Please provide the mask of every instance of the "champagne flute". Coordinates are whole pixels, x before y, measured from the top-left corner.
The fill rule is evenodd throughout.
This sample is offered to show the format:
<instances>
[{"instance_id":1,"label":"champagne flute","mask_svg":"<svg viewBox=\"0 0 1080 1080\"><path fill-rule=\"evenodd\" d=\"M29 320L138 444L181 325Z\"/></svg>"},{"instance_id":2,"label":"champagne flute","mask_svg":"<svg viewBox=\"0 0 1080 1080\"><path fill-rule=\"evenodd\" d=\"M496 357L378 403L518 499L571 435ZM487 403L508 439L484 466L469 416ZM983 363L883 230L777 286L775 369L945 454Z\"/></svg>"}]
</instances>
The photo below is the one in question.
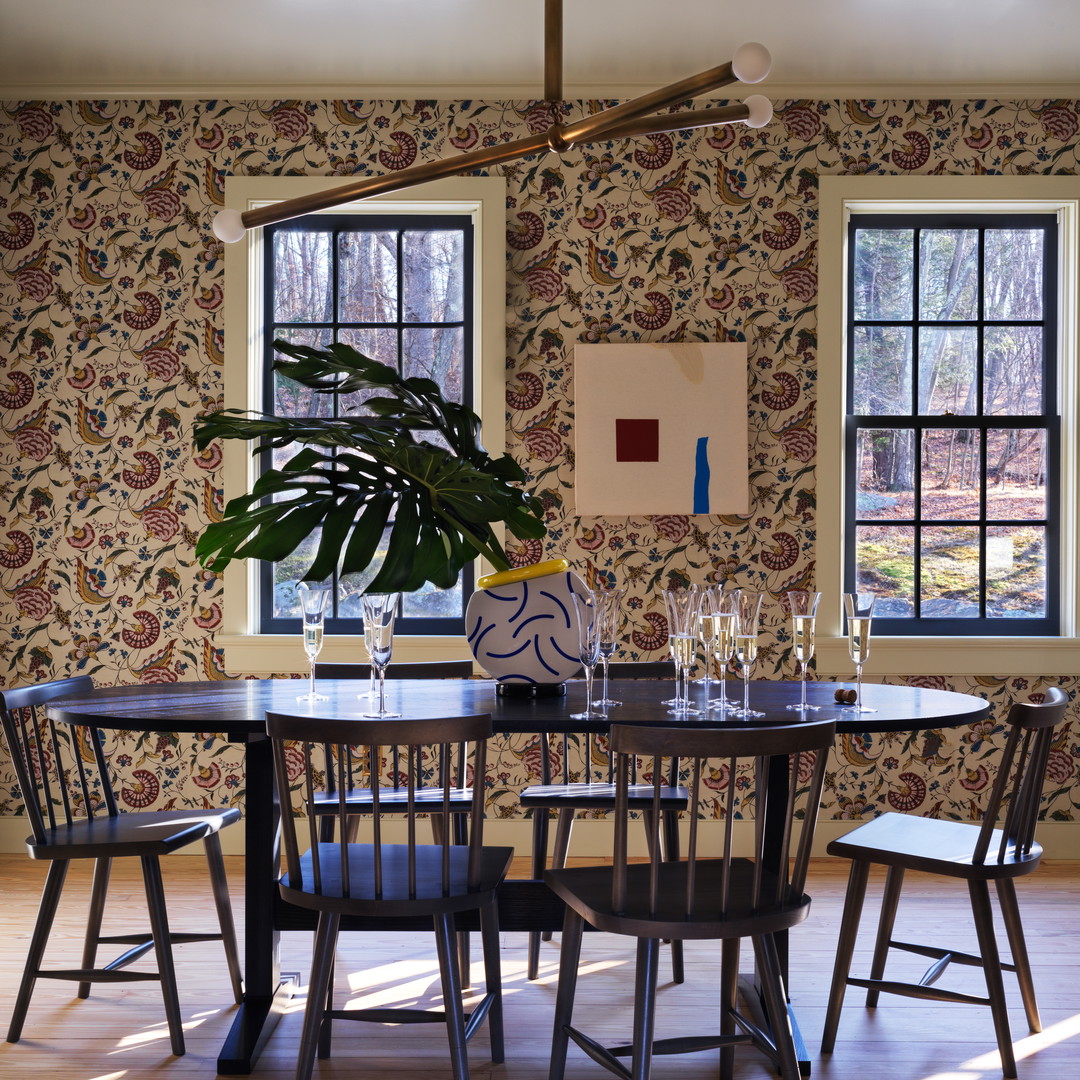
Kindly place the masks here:
<instances>
[{"instance_id":1,"label":"champagne flute","mask_svg":"<svg viewBox=\"0 0 1080 1080\"><path fill-rule=\"evenodd\" d=\"M735 642L735 627L741 590L736 588L727 588L718 591L716 597L716 642L713 653L719 662L718 677L720 688L720 699L711 706L722 712L734 711L736 706L728 700L726 689L726 678L727 668L733 655Z\"/></svg>"},{"instance_id":2,"label":"champagne flute","mask_svg":"<svg viewBox=\"0 0 1080 1080\"><path fill-rule=\"evenodd\" d=\"M329 700L326 696L317 694L315 688L315 663L323 645L325 609L333 587L330 581L312 582L301 581L296 588L302 611L303 643L310 667L309 690L306 695L299 695L297 700L313 702Z\"/></svg>"},{"instance_id":3,"label":"champagne flute","mask_svg":"<svg viewBox=\"0 0 1080 1080\"><path fill-rule=\"evenodd\" d=\"M586 702L583 712L571 714L571 718L580 720L603 719L606 714L593 708L592 691L595 667L600 655L602 595L586 588L582 593L571 591L571 597L576 615L578 634L579 658L585 670L586 688Z\"/></svg>"},{"instance_id":4,"label":"champagne flute","mask_svg":"<svg viewBox=\"0 0 1080 1080\"><path fill-rule=\"evenodd\" d=\"M703 709L707 710L712 707L710 701L713 671L713 659L718 643L719 627L717 611L721 589L717 586L709 586L702 589L697 625L697 636L703 647L705 664Z\"/></svg>"},{"instance_id":5,"label":"champagne flute","mask_svg":"<svg viewBox=\"0 0 1080 1080\"><path fill-rule=\"evenodd\" d=\"M735 646L735 657L741 666L744 686L743 705L736 713L744 719L763 716L763 712L749 709L749 682L750 670L756 659L758 643L758 625L763 593L745 589L740 591L736 621Z\"/></svg>"},{"instance_id":6,"label":"champagne flute","mask_svg":"<svg viewBox=\"0 0 1080 1080\"><path fill-rule=\"evenodd\" d=\"M792 622L793 648L796 660L800 667L800 704L790 704L785 708L802 712L819 711L819 706L806 704L806 683L807 667L814 654L815 640L815 625L816 611L822 593L803 590L789 590L786 595L789 603Z\"/></svg>"},{"instance_id":7,"label":"champagne flute","mask_svg":"<svg viewBox=\"0 0 1080 1080\"><path fill-rule=\"evenodd\" d=\"M697 617L700 605L700 587L694 583L683 589L667 589L663 593L667 610L669 637L669 646L676 670L676 697L668 702L674 712L689 715L699 714L700 710L690 708L689 696L689 673L696 656Z\"/></svg>"},{"instance_id":8,"label":"champagne flute","mask_svg":"<svg viewBox=\"0 0 1080 1080\"><path fill-rule=\"evenodd\" d=\"M862 675L863 665L868 657L872 617L876 595L871 593L845 593L844 598L849 654L856 667L857 676L856 699L854 706L854 711L866 713L878 711L864 705L862 698Z\"/></svg>"},{"instance_id":9,"label":"champagne flute","mask_svg":"<svg viewBox=\"0 0 1080 1080\"><path fill-rule=\"evenodd\" d=\"M602 664L602 696L595 704L604 708L620 706L622 702L610 699L608 691L608 663L615 650L621 602L627 591L624 586L609 590L596 590L597 595L601 598L600 651L600 660Z\"/></svg>"},{"instance_id":10,"label":"champagne flute","mask_svg":"<svg viewBox=\"0 0 1080 1080\"><path fill-rule=\"evenodd\" d=\"M401 593L375 594L365 593L362 597L365 641L370 653L371 662L378 675L378 710L362 713L366 717L384 718L401 716L401 713L387 711L385 697L385 670L392 656L394 626Z\"/></svg>"}]
</instances>

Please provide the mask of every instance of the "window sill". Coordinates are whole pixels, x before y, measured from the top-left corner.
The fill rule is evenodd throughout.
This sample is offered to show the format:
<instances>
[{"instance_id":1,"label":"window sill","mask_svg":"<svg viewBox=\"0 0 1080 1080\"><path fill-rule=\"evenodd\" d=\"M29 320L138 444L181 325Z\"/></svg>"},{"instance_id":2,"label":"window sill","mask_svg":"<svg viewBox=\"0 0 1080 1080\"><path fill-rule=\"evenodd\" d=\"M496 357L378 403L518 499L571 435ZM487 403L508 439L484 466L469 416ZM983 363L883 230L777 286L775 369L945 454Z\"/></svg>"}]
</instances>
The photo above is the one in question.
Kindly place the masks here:
<instances>
[{"instance_id":1,"label":"window sill","mask_svg":"<svg viewBox=\"0 0 1080 1080\"><path fill-rule=\"evenodd\" d=\"M277 674L306 674L308 669L299 636L277 635L219 635L214 640L215 646L224 650L224 668L230 675L266 677ZM409 662L471 659L471 654L463 637L409 637L395 637L392 661ZM360 636L326 636L319 660L324 662L345 663L367 663L367 654Z\"/></svg>"},{"instance_id":2,"label":"window sill","mask_svg":"<svg viewBox=\"0 0 1080 1080\"><path fill-rule=\"evenodd\" d=\"M884 676L937 675L947 676L984 675L1003 677L1062 676L1080 674L1080 638L1069 637L997 638L940 638L920 637L904 638L871 637L870 656L863 668L866 677ZM854 678L846 637L819 637L816 643L816 669L819 676L837 676L847 681Z\"/></svg>"}]
</instances>

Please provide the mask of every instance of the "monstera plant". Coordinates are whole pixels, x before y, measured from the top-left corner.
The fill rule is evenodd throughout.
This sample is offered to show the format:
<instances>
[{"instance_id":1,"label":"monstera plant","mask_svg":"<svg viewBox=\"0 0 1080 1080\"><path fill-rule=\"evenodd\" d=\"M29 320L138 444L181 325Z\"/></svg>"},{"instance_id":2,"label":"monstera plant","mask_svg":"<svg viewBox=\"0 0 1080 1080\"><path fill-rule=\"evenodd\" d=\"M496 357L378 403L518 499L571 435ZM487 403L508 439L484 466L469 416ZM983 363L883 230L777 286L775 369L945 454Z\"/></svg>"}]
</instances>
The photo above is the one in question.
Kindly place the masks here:
<instances>
[{"instance_id":1,"label":"monstera plant","mask_svg":"<svg viewBox=\"0 0 1080 1080\"><path fill-rule=\"evenodd\" d=\"M376 593L413 592L427 582L444 589L454 585L463 566L480 554L501 571L510 566L494 527L500 522L517 538L538 538L545 534L538 501L521 488L524 472L508 454L493 460L479 443L480 418L468 407L445 399L435 381L409 377L340 343L317 349L277 340L274 349L292 359L275 361L275 371L316 393L341 396L362 393L364 414L291 419L227 409L198 419L194 440L200 450L216 439L240 439L255 443L253 454L265 454L296 443L299 449L282 467L264 470L249 493L228 501L222 519L207 526L197 543L196 554L202 565L218 572L234 559L283 560L318 530L316 553L303 580L323 580L337 570L343 575L366 570L385 543L382 565L365 591ZM442 439L429 441L431 431Z\"/></svg>"}]
</instances>

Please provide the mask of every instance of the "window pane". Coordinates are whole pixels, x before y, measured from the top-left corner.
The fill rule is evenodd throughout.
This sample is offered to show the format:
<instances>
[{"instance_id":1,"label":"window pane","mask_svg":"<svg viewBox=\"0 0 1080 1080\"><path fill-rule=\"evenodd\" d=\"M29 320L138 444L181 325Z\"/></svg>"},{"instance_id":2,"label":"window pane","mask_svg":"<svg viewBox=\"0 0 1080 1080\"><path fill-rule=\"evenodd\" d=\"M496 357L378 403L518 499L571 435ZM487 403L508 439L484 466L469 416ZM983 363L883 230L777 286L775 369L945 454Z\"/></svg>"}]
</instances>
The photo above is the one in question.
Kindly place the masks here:
<instances>
[{"instance_id":1,"label":"window pane","mask_svg":"<svg viewBox=\"0 0 1080 1080\"><path fill-rule=\"evenodd\" d=\"M1016 319L1037 320L1043 318L1043 276L1044 234L1042 230L1031 229L1003 230L986 230L985 249L984 292L985 318L993 320Z\"/></svg>"},{"instance_id":2,"label":"window pane","mask_svg":"<svg viewBox=\"0 0 1080 1080\"><path fill-rule=\"evenodd\" d=\"M909 429L863 429L858 432L856 470L856 513L859 518L910 520L913 516L914 469L915 465L913 432Z\"/></svg>"},{"instance_id":3,"label":"window pane","mask_svg":"<svg viewBox=\"0 0 1080 1080\"><path fill-rule=\"evenodd\" d=\"M416 328L403 331L403 362L404 374L408 377L422 377L434 380L441 386L444 396L449 400L461 402L463 390L463 366L464 332L462 328Z\"/></svg>"},{"instance_id":4,"label":"window pane","mask_svg":"<svg viewBox=\"0 0 1080 1080\"><path fill-rule=\"evenodd\" d=\"M1036 326L995 326L986 328L984 339L984 413L988 415L1039 415L1043 410L1043 329Z\"/></svg>"},{"instance_id":5,"label":"window pane","mask_svg":"<svg viewBox=\"0 0 1080 1080\"><path fill-rule=\"evenodd\" d=\"M303 577L315 556L322 531L318 530L303 541L295 551L283 561L273 564L272 583L272 618L300 618L301 610L296 593L296 585ZM297 648L301 647L298 639Z\"/></svg>"},{"instance_id":6,"label":"window pane","mask_svg":"<svg viewBox=\"0 0 1080 1080\"><path fill-rule=\"evenodd\" d=\"M912 335L909 327L877 327L862 326L854 328L854 363L853 386L854 409L855 415L910 415L912 405Z\"/></svg>"},{"instance_id":7,"label":"window pane","mask_svg":"<svg viewBox=\"0 0 1080 1080\"><path fill-rule=\"evenodd\" d=\"M924 431L922 441L922 461L920 510L923 517L933 519L978 519L980 515L981 460L980 447L980 432L969 429L935 429Z\"/></svg>"},{"instance_id":8,"label":"window pane","mask_svg":"<svg viewBox=\"0 0 1080 1080\"><path fill-rule=\"evenodd\" d=\"M856 229L854 249L854 318L860 320L909 319L913 316L913 231L909 229Z\"/></svg>"},{"instance_id":9,"label":"window pane","mask_svg":"<svg viewBox=\"0 0 1080 1080\"><path fill-rule=\"evenodd\" d=\"M942 328L924 327L919 330L919 413L926 415L975 415L977 411L976 390L976 366L977 330L973 327Z\"/></svg>"},{"instance_id":10,"label":"window pane","mask_svg":"<svg viewBox=\"0 0 1080 1080\"><path fill-rule=\"evenodd\" d=\"M980 618L979 601L980 564L977 527L961 526L949 526L923 528L921 540L921 614L928 618Z\"/></svg>"},{"instance_id":11,"label":"window pane","mask_svg":"<svg viewBox=\"0 0 1080 1080\"><path fill-rule=\"evenodd\" d=\"M880 617L910 617L914 616L915 531L912 526L875 526L859 526L856 531L856 580L859 590L874 592L877 596L874 614Z\"/></svg>"},{"instance_id":12,"label":"window pane","mask_svg":"<svg viewBox=\"0 0 1080 1080\"><path fill-rule=\"evenodd\" d=\"M340 334L341 342L351 346L364 355L396 368L398 364L398 331L391 328L373 328L362 330L342 330ZM340 396L340 407L347 414L356 410L372 393L365 391Z\"/></svg>"},{"instance_id":13,"label":"window pane","mask_svg":"<svg viewBox=\"0 0 1080 1080\"><path fill-rule=\"evenodd\" d=\"M370 231L366 232L348 232L340 234L338 246L339 264L339 319L344 322L385 322L397 320L397 231Z\"/></svg>"},{"instance_id":14,"label":"window pane","mask_svg":"<svg viewBox=\"0 0 1080 1080\"><path fill-rule=\"evenodd\" d=\"M987 518L993 520L1030 520L1045 519L1047 512L1046 489L1046 430L1007 430L990 430L987 434Z\"/></svg>"},{"instance_id":15,"label":"window pane","mask_svg":"<svg viewBox=\"0 0 1080 1080\"><path fill-rule=\"evenodd\" d=\"M463 319L463 306L462 233L454 231L406 232L403 237L403 255L405 279L404 318L405 322L451 322Z\"/></svg>"},{"instance_id":16,"label":"window pane","mask_svg":"<svg viewBox=\"0 0 1080 1080\"><path fill-rule=\"evenodd\" d=\"M1046 596L1046 530L1040 526L996 526L988 528L986 546L987 616L997 618L1035 618L1047 615Z\"/></svg>"},{"instance_id":17,"label":"window pane","mask_svg":"<svg viewBox=\"0 0 1080 1080\"><path fill-rule=\"evenodd\" d=\"M920 239L920 306L919 317L924 320L970 320L978 317L978 233L974 230L954 230L924 229Z\"/></svg>"},{"instance_id":18,"label":"window pane","mask_svg":"<svg viewBox=\"0 0 1080 1080\"><path fill-rule=\"evenodd\" d=\"M272 249L274 284L273 319L277 322L328 322L332 317L332 297L330 283L330 233L293 230L285 230L274 233Z\"/></svg>"},{"instance_id":19,"label":"window pane","mask_svg":"<svg viewBox=\"0 0 1080 1080\"><path fill-rule=\"evenodd\" d=\"M279 416L313 416L328 417L332 415L333 407L332 395L320 394L303 386L275 371L273 375L273 413ZM306 330L279 327L278 336L289 343L325 349L333 341L329 330ZM289 359L277 353L274 359Z\"/></svg>"},{"instance_id":20,"label":"window pane","mask_svg":"<svg viewBox=\"0 0 1080 1080\"><path fill-rule=\"evenodd\" d=\"M459 618L463 607L463 590L460 581L451 589L439 589L428 583L415 592L402 595L402 615L406 617L425 618Z\"/></svg>"}]
</instances>

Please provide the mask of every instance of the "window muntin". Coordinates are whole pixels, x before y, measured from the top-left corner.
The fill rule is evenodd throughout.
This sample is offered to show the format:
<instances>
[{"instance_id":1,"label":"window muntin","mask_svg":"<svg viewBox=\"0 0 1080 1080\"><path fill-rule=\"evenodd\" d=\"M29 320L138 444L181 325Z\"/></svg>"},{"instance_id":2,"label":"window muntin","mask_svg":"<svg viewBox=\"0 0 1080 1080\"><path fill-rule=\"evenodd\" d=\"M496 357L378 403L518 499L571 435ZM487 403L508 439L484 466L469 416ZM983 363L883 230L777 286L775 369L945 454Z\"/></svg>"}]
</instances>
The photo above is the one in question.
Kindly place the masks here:
<instances>
[{"instance_id":1,"label":"window muntin","mask_svg":"<svg viewBox=\"0 0 1080 1080\"><path fill-rule=\"evenodd\" d=\"M1057 515L1060 481L1055 389L1057 236L1055 219L1047 215L855 215L849 221L845 588L877 592L874 629L883 634L1043 635L1059 632Z\"/></svg>"},{"instance_id":2,"label":"window muntin","mask_svg":"<svg viewBox=\"0 0 1080 1080\"><path fill-rule=\"evenodd\" d=\"M341 412L363 411L362 395L317 395L272 371L275 338L322 348L338 340L411 376L428 377L438 382L447 398L475 405L472 374L473 326L473 226L465 215L364 215L315 216L266 227L263 246L264 310L268 317L262 330L263 408L279 415L331 416L336 406ZM287 634L299 627L294 585L315 554L318 534L308 538L287 561L259 567L260 633ZM401 634L450 635L464 632L464 603L472 588L471 568L467 568L455 589L443 590L429 585L403 597L396 627ZM360 593L378 570L375 565L362 575L347 575L338 582L326 627L329 634L354 634L362 630ZM300 447L295 445L271 453L275 467L292 457Z\"/></svg>"}]
</instances>

